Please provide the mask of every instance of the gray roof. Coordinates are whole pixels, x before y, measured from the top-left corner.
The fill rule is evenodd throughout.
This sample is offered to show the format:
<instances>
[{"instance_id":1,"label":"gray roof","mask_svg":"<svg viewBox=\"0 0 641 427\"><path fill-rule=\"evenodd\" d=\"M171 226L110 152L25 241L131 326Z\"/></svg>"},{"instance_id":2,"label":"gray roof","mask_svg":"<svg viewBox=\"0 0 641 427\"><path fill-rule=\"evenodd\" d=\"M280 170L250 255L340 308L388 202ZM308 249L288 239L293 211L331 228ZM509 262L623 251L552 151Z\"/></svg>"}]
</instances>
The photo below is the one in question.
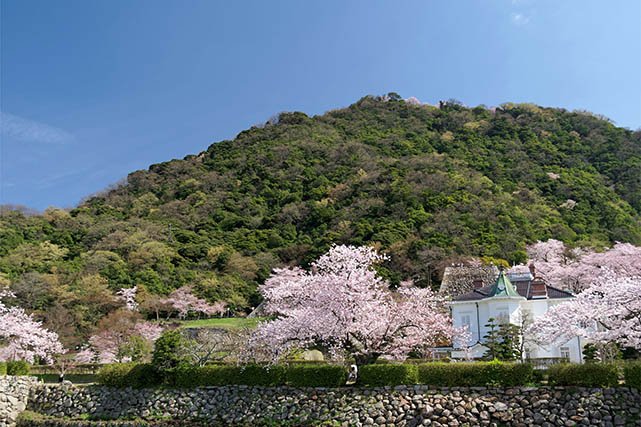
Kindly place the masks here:
<instances>
[{"instance_id":1,"label":"gray roof","mask_svg":"<svg viewBox=\"0 0 641 427\"><path fill-rule=\"evenodd\" d=\"M493 285L488 285L454 297L451 299L454 301L470 301L481 300L490 297L493 289ZM534 298L531 285L532 280L526 280L522 281L516 281L512 282L518 294L530 300ZM548 299L570 298L574 296L572 293L554 287L547 284L545 284Z\"/></svg>"}]
</instances>

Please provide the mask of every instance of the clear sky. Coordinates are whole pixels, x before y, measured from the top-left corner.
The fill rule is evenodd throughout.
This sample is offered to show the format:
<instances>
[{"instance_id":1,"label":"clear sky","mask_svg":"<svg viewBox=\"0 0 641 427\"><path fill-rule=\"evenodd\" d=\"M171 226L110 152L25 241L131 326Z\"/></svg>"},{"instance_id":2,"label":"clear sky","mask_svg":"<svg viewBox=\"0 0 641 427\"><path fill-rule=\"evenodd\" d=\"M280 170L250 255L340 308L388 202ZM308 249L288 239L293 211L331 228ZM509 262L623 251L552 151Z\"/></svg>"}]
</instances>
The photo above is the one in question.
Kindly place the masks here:
<instances>
[{"instance_id":1,"label":"clear sky","mask_svg":"<svg viewBox=\"0 0 641 427\"><path fill-rule=\"evenodd\" d=\"M641 1L570 0L386 1L368 0L274 1L122 0L1 0L1 85L2 137L0 149L0 204L21 204L40 209L50 206L72 207L83 197L100 190L137 169L204 150L210 143L234 137L237 133L281 111L303 111L312 115L350 104L366 94L382 94L392 91L430 103L453 97L470 106L508 102L533 102L541 105L593 111L613 119L620 127L641 128Z\"/></svg>"}]
</instances>

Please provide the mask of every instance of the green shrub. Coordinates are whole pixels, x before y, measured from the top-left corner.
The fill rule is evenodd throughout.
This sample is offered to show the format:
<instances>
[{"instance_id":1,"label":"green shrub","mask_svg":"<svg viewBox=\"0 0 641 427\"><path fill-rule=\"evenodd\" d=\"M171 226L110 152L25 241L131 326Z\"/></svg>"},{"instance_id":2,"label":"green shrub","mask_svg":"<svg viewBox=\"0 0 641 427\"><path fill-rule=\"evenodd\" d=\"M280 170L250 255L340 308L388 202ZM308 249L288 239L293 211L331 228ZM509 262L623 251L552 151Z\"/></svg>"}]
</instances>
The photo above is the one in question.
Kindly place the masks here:
<instances>
[{"instance_id":1,"label":"green shrub","mask_svg":"<svg viewBox=\"0 0 641 427\"><path fill-rule=\"evenodd\" d=\"M641 390L641 361L635 361L633 362L627 362L624 366L624 372L625 384L629 387L637 388Z\"/></svg>"},{"instance_id":2,"label":"green shrub","mask_svg":"<svg viewBox=\"0 0 641 427\"><path fill-rule=\"evenodd\" d=\"M211 365L203 367L185 366L183 365L167 373L167 382L171 385L178 387L185 387L238 385L267 386L283 385L285 381L285 369L281 366L272 366L268 367L257 365L238 366L216 365Z\"/></svg>"},{"instance_id":3,"label":"green shrub","mask_svg":"<svg viewBox=\"0 0 641 427\"><path fill-rule=\"evenodd\" d=\"M97 378L97 382L104 385L115 387L147 388L157 386L162 383L162 377L158 370L150 364L121 363L117 364L112 364L103 366L98 373Z\"/></svg>"},{"instance_id":4,"label":"green shrub","mask_svg":"<svg viewBox=\"0 0 641 427\"><path fill-rule=\"evenodd\" d=\"M152 364L138 364L133 366L126 376L125 380L132 388L148 388L161 385L163 381L163 376Z\"/></svg>"},{"instance_id":5,"label":"green shrub","mask_svg":"<svg viewBox=\"0 0 641 427\"><path fill-rule=\"evenodd\" d=\"M584 364L561 364L551 366L548 370L548 381L550 385L567 386L598 387L608 387L617 386L619 382L619 369L617 365L606 363L588 363Z\"/></svg>"},{"instance_id":6,"label":"green shrub","mask_svg":"<svg viewBox=\"0 0 641 427\"><path fill-rule=\"evenodd\" d=\"M388 386L414 384L418 384L418 369L417 365L407 364L373 364L363 366L359 368L358 377L358 383L371 386Z\"/></svg>"},{"instance_id":7,"label":"green shrub","mask_svg":"<svg viewBox=\"0 0 641 427\"><path fill-rule=\"evenodd\" d=\"M99 371L97 375L97 382L104 385L114 387L126 387L130 386L129 382L131 378L128 375L136 365L132 363L117 363L103 366Z\"/></svg>"},{"instance_id":8,"label":"green shrub","mask_svg":"<svg viewBox=\"0 0 641 427\"><path fill-rule=\"evenodd\" d=\"M479 363L448 363L435 362L418 365L419 375L419 383L437 386L445 386L449 387L456 386L485 386L485 380Z\"/></svg>"},{"instance_id":9,"label":"green shrub","mask_svg":"<svg viewBox=\"0 0 641 427\"><path fill-rule=\"evenodd\" d=\"M534 377L532 364L524 363L504 363L496 361L485 363L482 369L487 380L487 385L510 387L520 385L524 385L532 381Z\"/></svg>"},{"instance_id":10,"label":"green shrub","mask_svg":"<svg viewBox=\"0 0 641 427\"><path fill-rule=\"evenodd\" d=\"M25 375L29 375L30 371L30 365L25 361L6 361L6 367L7 375L20 376Z\"/></svg>"},{"instance_id":11,"label":"green shrub","mask_svg":"<svg viewBox=\"0 0 641 427\"><path fill-rule=\"evenodd\" d=\"M230 384L243 384L248 385L271 386L280 385L284 384L285 376L285 368L282 366L268 366L268 367L256 365L247 365L236 368L239 369L238 382L233 382Z\"/></svg>"},{"instance_id":12,"label":"green shrub","mask_svg":"<svg viewBox=\"0 0 641 427\"><path fill-rule=\"evenodd\" d=\"M438 362L422 364L418 366L419 374L419 383L437 386L455 387L468 386L510 386L523 385L534 380L533 369L531 365L522 363L506 363L493 361L493 362L451 363L442 363Z\"/></svg>"},{"instance_id":13,"label":"green shrub","mask_svg":"<svg viewBox=\"0 0 641 427\"><path fill-rule=\"evenodd\" d=\"M5 362L0 362L0 375L6 375L7 373L7 366Z\"/></svg>"},{"instance_id":14,"label":"green shrub","mask_svg":"<svg viewBox=\"0 0 641 427\"><path fill-rule=\"evenodd\" d=\"M347 370L344 366L320 364L301 364L297 365L291 365L286 368L285 378L288 385L298 387L339 387L345 385L347 378Z\"/></svg>"},{"instance_id":15,"label":"green shrub","mask_svg":"<svg viewBox=\"0 0 641 427\"><path fill-rule=\"evenodd\" d=\"M152 359L152 364L159 372L169 371L177 368L181 365L186 363L186 359L179 350L183 345L185 340L178 330L170 330L165 332L155 341Z\"/></svg>"}]
</instances>

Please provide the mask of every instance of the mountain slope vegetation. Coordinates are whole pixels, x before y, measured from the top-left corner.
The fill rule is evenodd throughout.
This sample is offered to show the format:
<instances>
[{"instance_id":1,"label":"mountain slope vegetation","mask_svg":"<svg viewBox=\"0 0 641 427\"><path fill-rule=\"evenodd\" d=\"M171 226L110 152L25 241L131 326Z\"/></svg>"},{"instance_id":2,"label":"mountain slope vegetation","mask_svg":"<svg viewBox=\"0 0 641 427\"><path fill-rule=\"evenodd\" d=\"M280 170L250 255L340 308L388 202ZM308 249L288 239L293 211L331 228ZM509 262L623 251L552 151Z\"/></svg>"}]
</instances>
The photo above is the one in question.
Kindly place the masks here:
<instances>
[{"instance_id":1,"label":"mountain slope vegetation","mask_svg":"<svg viewBox=\"0 0 641 427\"><path fill-rule=\"evenodd\" d=\"M603 247L619 241L641 244L641 133L619 128L606 119L587 113L523 104L507 104L495 109L484 107L468 108L455 101L444 102L438 107L403 101L396 93L383 97L366 96L349 107L312 117L300 112L279 114L278 119L242 132L233 140L214 143L203 153L159 164L130 174L125 184L95 196L71 210L49 209L41 215L27 215L15 210L4 210L0 219L0 271L3 279L32 310L74 310L72 302L85 308L71 317L86 329L114 304L104 297L123 287L139 285L144 294L163 294L189 283L202 298L227 301L234 309L246 310L259 303L255 289L274 266L308 262L327 250L331 243L374 244L392 256L382 272L394 282L409 277L423 285L435 285L443 266L467 255L523 262L526 244L555 237L573 245Z\"/></svg>"}]
</instances>

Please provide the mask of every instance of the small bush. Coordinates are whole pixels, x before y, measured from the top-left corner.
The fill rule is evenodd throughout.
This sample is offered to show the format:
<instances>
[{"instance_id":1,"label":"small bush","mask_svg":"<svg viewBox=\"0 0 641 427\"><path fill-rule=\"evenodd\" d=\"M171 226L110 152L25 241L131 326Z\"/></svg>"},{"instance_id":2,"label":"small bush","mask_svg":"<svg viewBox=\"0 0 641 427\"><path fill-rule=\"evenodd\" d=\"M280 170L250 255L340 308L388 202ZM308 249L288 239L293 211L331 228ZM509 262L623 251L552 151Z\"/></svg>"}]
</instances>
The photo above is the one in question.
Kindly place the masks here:
<instances>
[{"instance_id":1,"label":"small bush","mask_svg":"<svg viewBox=\"0 0 641 427\"><path fill-rule=\"evenodd\" d=\"M418 365L419 373L419 383L437 386L455 387L468 386L510 386L523 385L534 380L532 365L520 363L484 362L462 363L444 363L437 362Z\"/></svg>"},{"instance_id":2,"label":"small bush","mask_svg":"<svg viewBox=\"0 0 641 427\"><path fill-rule=\"evenodd\" d=\"M344 366L319 364L305 364L301 365L291 365L286 368L286 383L291 386L300 387L339 387L345 385L347 378L347 370Z\"/></svg>"},{"instance_id":3,"label":"small bush","mask_svg":"<svg viewBox=\"0 0 641 427\"><path fill-rule=\"evenodd\" d=\"M167 373L167 381L170 385L187 388L193 387L204 386L243 385L264 386L274 386L284 384L285 374L285 369L281 366L275 366L267 367L256 365L238 366L216 365L210 365L205 367L181 366Z\"/></svg>"},{"instance_id":4,"label":"small bush","mask_svg":"<svg viewBox=\"0 0 641 427\"><path fill-rule=\"evenodd\" d=\"M187 362L186 358L182 356L179 350L184 344L185 339L178 330L170 330L165 332L155 341L152 357L152 364L159 372L169 371L177 368Z\"/></svg>"},{"instance_id":5,"label":"small bush","mask_svg":"<svg viewBox=\"0 0 641 427\"><path fill-rule=\"evenodd\" d=\"M496 361L485 363L482 369L487 380L487 385L510 387L520 385L524 385L532 381L534 377L533 372L533 367L527 363L504 363Z\"/></svg>"},{"instance_id":6,"label":"small bush","mask_svg":"<svg viewBox=\"0 0 641 427\"><path fill-rule=\"evenodd\" d=\"M235 368L239 370L238 375L238 382L233 382L230 384L238 384L264 386L275 386L284 384L285 378L285 366L268 366L268 367L256 365L247 365Z\"/></svg>"},{"instance_id":7,"label":"small bush","mask_svg":"<svg viewBox=\"0 0 641 427\"><path fill-rule=\"evenodd\" d=\"M629 362L624 365L624 372L625 384L629 387L636 388L641 390L641 361L635 361L633 362Z\"/></svg>"},{"instance_id":8,"label":"small bush","mask_svg":"<svg viewBox=\"0 0 641 427\"><path fill-rule=\"evenodd\" d=\"M162 383L162 376L156 368L149 364L122 363L106 365L99 370L97 377L97 382L104 385L115 387L147 388L157 386Z\"/></svg>"},{"instance_id":9,"label":"small bush","mask_svg":"<svg viewBox=\"0 0 641 427\"><path fill-rule=\"evenodd\" d=\"M136 365L132 363L117 363L103 366L99 371L97 375L97 379L98 383L108 386L115 387L127 387L132 385L128 383L132 379L128 376L130 372Z\"/></svg>"},{"instance_id":10,"label":"small bush","mask_svg":"<svg viewBox=\"0 0 641 427\"><path fill-rule=\"evenodd\" d=\"M20 376L29 375L30 371L30 365L25 361L7 361L6 364L6 371L7 375Z\"/></svg>"},{"instance_id":11,"label":"small bush","mask_svg":"<svg viewBox=\"0 0 641 427\"><path fill-rule=\"evenodd\" d=\"M7 366L5 362L0 362L0 375L6 375L7 373Z\"/></svg>"},{"instance_id":12,"label":"small bush","mask_svg":"<svg viewBox=\"0 0 641 427\"><path fill-rule=\"evenodd\" d=\"M434 362L419 365L419 383L437 386L445 386L449 387L456 386L484 386L486 382L478 363L449 363Z\"/></svg>"},{"instance_id":13,"label":"small bush","mask_svg":"<svg viewBox=\"0 0 641 427\"><path fill-rule=\"evenodd\" d=\"M163 378L160 372L151 364L139 364L134 366L133 366L126 376L125 380L132 388L148 388L158 386L163 383Z\"/></svg>"},{"instance_id":14,"label":"small bush","mask_svg":"<svg viewBox=\"0 0 641 427\"><path fill-rule=\"evenodd\" d=\"M363 366L359 368L358 377L358 383L371 386L389 386L413 384L418 384L418 369L417 365L407 364L373 364Z\"/></svg>"},{"instance_id":15,"label":"small bush","mask_svg":"<svg viewBox=\"0 0 641 427\"><path fill-rule=\"evenodd\" d=\"M548 381L550 385L567 386L596 387L608 387L617 386L619 382L619 369L616 364L600 363L588 363L584 364L561 364L551 366L548 370Z\"/></svg>"}]
</instances>

